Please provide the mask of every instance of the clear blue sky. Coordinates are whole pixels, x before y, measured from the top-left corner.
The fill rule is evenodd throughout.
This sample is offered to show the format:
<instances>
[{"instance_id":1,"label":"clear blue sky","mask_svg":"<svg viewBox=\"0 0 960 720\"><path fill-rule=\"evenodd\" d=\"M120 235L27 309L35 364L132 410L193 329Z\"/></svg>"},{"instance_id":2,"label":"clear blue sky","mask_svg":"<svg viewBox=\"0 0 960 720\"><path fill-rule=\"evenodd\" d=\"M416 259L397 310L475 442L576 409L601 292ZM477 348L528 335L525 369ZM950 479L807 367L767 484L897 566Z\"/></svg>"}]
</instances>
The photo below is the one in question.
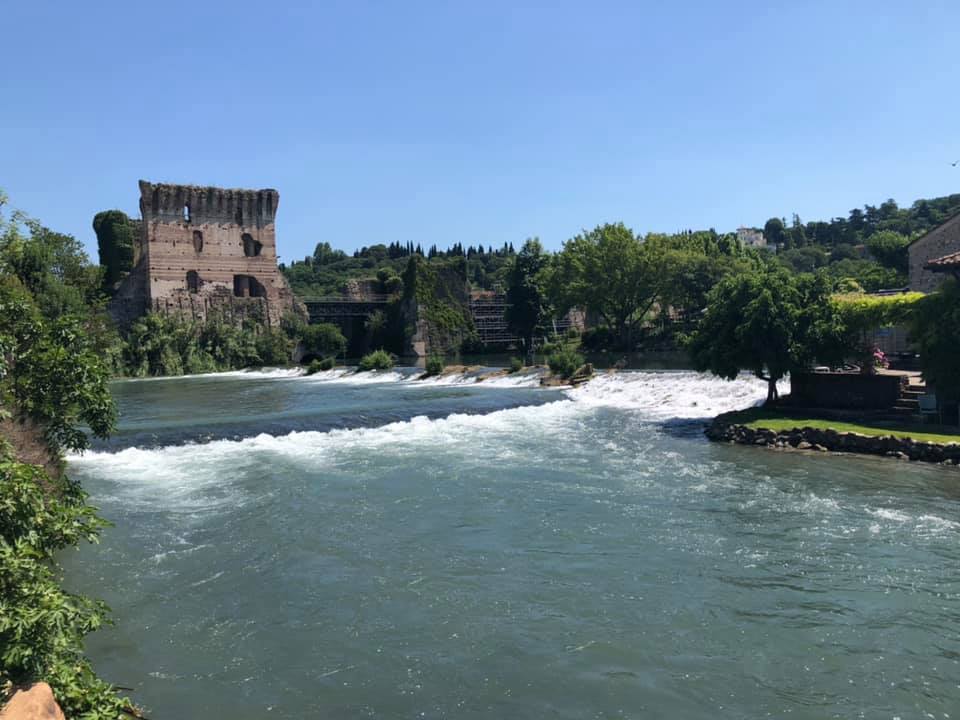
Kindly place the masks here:
<instances>
[{"instance_id":1,"label":"clear blue sky","mask_svg":"<svg viewBox=\"0 0 960 720\"><path fill-rule=\"evenodd\" d=\"M302 258L319 240L347 250L379 242L499 244L537 235L552 249L583 228L620 219L640 232L762 224L770 215L823 219L892 197L901 203L960 191L960 110L960 2L884 1L642 2L211 2L56 2L11 0L3 5L0 50L0 184L15 206L84 241L96 257L91 218L101 208L138 213L138 179L236 187L276 187L280 192L279 241L282 258Z\"/></svg>"}]
</instances>

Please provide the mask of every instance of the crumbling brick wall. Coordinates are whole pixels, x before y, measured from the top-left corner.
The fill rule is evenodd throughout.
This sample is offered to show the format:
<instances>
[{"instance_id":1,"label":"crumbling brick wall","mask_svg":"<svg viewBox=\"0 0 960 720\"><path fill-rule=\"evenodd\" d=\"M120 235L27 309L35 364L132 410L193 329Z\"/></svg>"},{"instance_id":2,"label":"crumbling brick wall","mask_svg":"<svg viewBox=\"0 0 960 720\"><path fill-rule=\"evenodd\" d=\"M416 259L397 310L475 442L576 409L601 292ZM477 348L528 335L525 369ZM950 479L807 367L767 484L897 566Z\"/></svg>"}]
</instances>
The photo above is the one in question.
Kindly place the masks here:
<instances>
[{"instance_id":1,"label":"crumbling brick wall","mask_svg":"<svg viewBox=\"0 0 960 720\"><path fill-rule=\"evenodd\" d=\"M297 307L292 292L277 266L275 223L279 194L275 189L239 190L181 185L155 184L140 180L142 229L137 266L119 288L110 309L121 327L147 310L186 314L202 320L213 310L238 316L256 316L275 326L284 313Z\"/></svg>"}]
</instances>

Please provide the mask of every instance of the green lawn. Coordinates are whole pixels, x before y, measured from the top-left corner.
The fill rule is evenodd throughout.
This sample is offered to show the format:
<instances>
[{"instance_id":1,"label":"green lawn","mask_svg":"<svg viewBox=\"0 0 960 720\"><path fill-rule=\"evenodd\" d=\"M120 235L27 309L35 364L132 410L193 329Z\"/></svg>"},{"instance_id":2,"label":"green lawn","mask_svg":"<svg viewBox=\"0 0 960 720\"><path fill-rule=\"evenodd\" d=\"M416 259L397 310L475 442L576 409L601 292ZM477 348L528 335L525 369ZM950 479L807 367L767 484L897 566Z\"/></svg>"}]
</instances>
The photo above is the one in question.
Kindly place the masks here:
<instances>
[{"instance_id":1,"label":"green lawn","mask_svg":"<svg viewBox=\"0 0 960 720\"><path fill-rule=\"evenodd\" d=\"M820 429L830 429L840 432L851 432L869 436L887 436L908 437L918 441L930 442L942 444L953 443L960 443L960 433L956 427L927 424L923 425L908 423L879 423L866 425L808 416L801 411L779 410L759 408L752 408L747 410L725 414L723 418L732 423L744 425L753 429L767 429L775 431L782 431L805 427Z\"/></svg>"}]
</instances>

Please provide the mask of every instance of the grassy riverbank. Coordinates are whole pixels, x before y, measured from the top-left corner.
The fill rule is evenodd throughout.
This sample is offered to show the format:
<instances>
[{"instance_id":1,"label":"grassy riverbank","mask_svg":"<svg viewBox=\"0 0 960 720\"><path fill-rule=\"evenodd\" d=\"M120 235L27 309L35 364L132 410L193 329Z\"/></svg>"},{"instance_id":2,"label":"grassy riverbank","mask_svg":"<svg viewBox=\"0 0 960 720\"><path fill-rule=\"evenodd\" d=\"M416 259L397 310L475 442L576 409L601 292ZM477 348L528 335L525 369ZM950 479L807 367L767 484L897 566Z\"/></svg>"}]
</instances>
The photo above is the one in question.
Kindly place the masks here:
<instances>
[{"instance_id":1,"label":"grassy riverbank","mask_svg":"<svg viewBox=\"0 0 960 720\"><path fill-rule=\"evenodd\" d=\"M956 426L944 426L932 424L900 423L881 421L865 421L857 423L819 417L801 410L785 409L752 408L727 414L718 418L730 424L742 425L755 430L764 429L778 432L791 430L797 428L813 428L823 430L833 430L840 433L853 433L873 437L891 436L941 444L960 443L960 433Z\"/></svg>"}]
</instances>

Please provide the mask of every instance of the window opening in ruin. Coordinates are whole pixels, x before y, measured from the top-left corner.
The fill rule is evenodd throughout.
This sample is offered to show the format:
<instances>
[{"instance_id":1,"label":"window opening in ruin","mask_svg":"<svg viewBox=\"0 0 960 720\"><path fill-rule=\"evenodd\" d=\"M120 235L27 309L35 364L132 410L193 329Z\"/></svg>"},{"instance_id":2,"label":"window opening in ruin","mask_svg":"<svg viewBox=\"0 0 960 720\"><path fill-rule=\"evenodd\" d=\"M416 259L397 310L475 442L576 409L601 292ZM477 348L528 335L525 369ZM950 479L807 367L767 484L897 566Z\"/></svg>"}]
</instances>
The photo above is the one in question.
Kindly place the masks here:
<instances>
[{"instance_id":1,"label":"window opening in ruin","mask_svg":"<svg viewBox=\"0 0 960 720\"><path fill-rule=\"evenodd\" d=\"M198 253L202 252L203 248L203 233L196 229L193 233L193 245L196 252Z\"/></svg>"},{"instance_id":2,"label":"window opening in ruin","mask_svg":"<svg viewBox=\"0 0 960 720\"><path fill-rule=\"evenodd\" d=\"M186 273L186 279L188 291L191 293L195 293L199 292L200 281L198 273L196 271L192 270Z\"/></svg>"},{"instance_id":3,"label":"window opening in ruin","mask_svg":"<svg viewBox=\"0 0 960 720\"><path fill-rule=\"evenodd\" d=\"M235 212L235 222L238 226L243 224L243 219L242 206L238 205Z\"/></svg>"},{"instance_id":4,"label":"window opening in ruin","mask_svg":"<svg viewBox=\"0 0 960 720\"><path fill-rule=\"evenodd\" d=\"M188 223L191 222L191 210L189 204L185 204L183 208L183 215L184 221Z\"/></svg>"},{"instance_id":5,"label":"window opening in ruin","mask_svg":"<svg viewBox=\"0 0 960 720\"><path fill-rule=\"evenodd\" d=\"M261 243L253 238L249 233L242 233L242 241L244 253L245 256L250 257L259 256L263 247Z\"/></svg>"},{"instance_id":6,"label":"window opening in ruin","mask_svg":"<svg viewBox=\"0 0 960 720\"><path fill-rule=\"evenodd\" d=\"M255 277L247 275L234 275L234 295L237 297L266 297L266 289Z\"/></svg>"}]
</instances>

